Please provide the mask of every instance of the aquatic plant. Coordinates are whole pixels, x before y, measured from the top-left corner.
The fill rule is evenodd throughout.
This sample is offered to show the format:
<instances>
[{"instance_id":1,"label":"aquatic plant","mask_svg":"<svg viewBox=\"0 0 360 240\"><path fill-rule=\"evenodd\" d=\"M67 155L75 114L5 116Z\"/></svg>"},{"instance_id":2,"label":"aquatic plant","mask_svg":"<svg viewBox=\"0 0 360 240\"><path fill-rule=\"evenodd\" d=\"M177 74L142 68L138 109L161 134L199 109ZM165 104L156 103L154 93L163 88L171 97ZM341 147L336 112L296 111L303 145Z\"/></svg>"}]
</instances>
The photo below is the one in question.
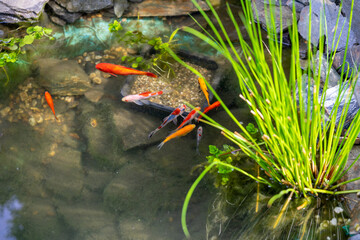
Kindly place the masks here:
<instances>
[{"instance_id":1,"label":"aquatic plant","mask_svg":"<svg viewBox=\"0 0 360 240\"><path fill-rule=\"evenodd\" d=\"M55 39L51 35L52 29L39 26L32 26L27 28L26 32L27 34L22 37L11 37L3 39L0 38L0 68L2 68L7 78L7 79L4 85L7 85L10 80L6 70L6 65L9 63L14 63L19 60L19 55L26 53L25 46L33 43L35 39L40 39L44 36L49 38L51 40Z\"/></svg>"},{"instance_id":2,"label":"aquatic plant","mask_svg":"<svg viewBox=\"0 0 360 240\"><path fill-rule=\"evenodd\" d=\"M330 68L325 70L322 63L326 61L331 65L341 37L334 37L332 43L328 38L319 40L319 64L315 64L311 41L307 42L307 56L308 69L304 70L300 67L299 44L295 7L293 5L293 25L288 29L291 41L291 55L290 72L288 76L283 66L283 31L276 32L275 14L271 1L269 6L265 4L267 40L263 39L258 15L254 15L249 1L240 1L244 10L240 16L250 40L246 42L230 6L227 3L227 12L236 30L239 39L237 43L241 48L241 55L235 45L230 39L217 13L208 0L206 0L217 23L218 29L208 15L200 8L197 1L193 0L194 5L198 8L211 29L212 34L202 27L203 33L189 27L183 27L181 30L194 35L206 42L223 55L231 64L239 81L240 97L246 102L259 130L261 137L261 142L257 141L252 135L255 130L251 126L245 127L233 115L207 81L207 85L229 116L238 126L240 133L226 128L204 114L205 120L200 120L220 130L225 137L230 140L259 165L264 174L253 175L237 167L230 161L224 160L216 155L192 185L185 199L182 215L182 225L186 236L190 237L186 224L186 213L189 201L194 190L206 173L213 169L230 169L241 173L260 183L272 186L280 185L283 189L270 200L269 204L286 194L290 194L279 217L285 210L294 194L306 198L323 194L337 195L356 192L360 190L339 191L340 186L360 179L360 177L343 182L339 182L357 161L359 156L348 168L346 164L351 149L360 130L360 124L356 124L360 119L360 112L358 112L348 128L344 128L346 118L358 75L342 66L337 97L333 108L327 116L324 104L329 86L329 78ZM182 61L171 49L167 49L174 58L190 69L198 76L203 78L200 73ZM321 35L324 28L327 37L327 28L321 25L327 22L322 14L319 29ZM349 28L347 35L347 41L344 60L345 61L350 33L352 14L351 10ZM326 79L321 84L320 71L326 71ZM334 36L338 36L342 33L343 25L335 30ZM331 53L325 49L325 44L335 50ZM308 38L311 39L311 24L309 24ZM265 60L268 53L271 59L270 64ZM180 29L177 29L171 36L172 39ZM339 23L340 10L336 21ZM284 22L280 20L280 30ZM280 10L280 19L282 19L282 10ZM343 131L345 138L341 138ZM311 22L311 13L308 20ZM309 90L311 84L313 91ZM326 58L322 57L325 52ZM310 11L312 6L310 1ZM340 118L336 119L340 113Z\"/></svg>"},{"instance_id":3,"label":"aquatic plant","mask_svg":"<svg viewBox=\"0 0 360 240\"><path fill-rule=\"evenodd\" d=\"M151 38L145 35L139 30L131 31L125 31L121 23L114 19L114 22L109 24L109 31L115 34L118 42L126 45L124 46L135 48L139 50L147 46L153 48L154 52L153 56L151 58L147 59L142 56L123 56L121 60L131 65L132 68L138 68L142 69L147 70L151 68L155 71L160 75L168 72L168 75L174 72L171 67L169 52L165 50L170 47L173 51L177 45L172 42L163 42L162 37L153 37Z\"/></svg>"}]
</instances>

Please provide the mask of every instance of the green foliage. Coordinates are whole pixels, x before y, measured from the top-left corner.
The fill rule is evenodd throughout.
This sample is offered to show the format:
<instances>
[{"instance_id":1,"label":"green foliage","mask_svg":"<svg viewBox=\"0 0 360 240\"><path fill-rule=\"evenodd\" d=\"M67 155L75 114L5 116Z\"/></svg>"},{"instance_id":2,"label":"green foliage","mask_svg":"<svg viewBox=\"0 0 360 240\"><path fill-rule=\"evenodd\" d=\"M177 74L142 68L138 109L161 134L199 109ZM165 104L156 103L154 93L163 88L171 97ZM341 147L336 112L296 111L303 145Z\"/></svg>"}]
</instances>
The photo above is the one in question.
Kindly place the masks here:
<instances>
[{"instance_id":1,"label":"green foliage","mask_svg":"<svg viewBox=\"0 0 360 240\"><path fill-rule=\"evenodd\" d=\"M124 56L120 59L126 63L131 64L132 67L147 70L151 68L160 75L166 72L171 73L175 72L172 70L168 52L166 50L168 47L173 48L176 46L173 44L169 44L169 42L164 43L161 37L156 37L150 38L145 35L140 31L137 30L133 31L126 31L116 19L114 22L109 24L109 31L115 34L118 42L123 44L127 47L130 47L134 49L143 49L146 45L151 47L155 50L155 54L149 59L146 59L142 56L128 57L130 56Z\"/></svg>"},{"instance_id":2,"label":"green foliage","mask_svg":"<svg viewBox=\"0 0 360 240\"><path fill-rule=\"evenodd\" d=\"M207 156L208 163L210 164L214 162L222 162L227 164L231 164L233 162L233 158L231 152L235 150L236 149L231 146L227 145L223 145L223 150L218 149L217 147L213 145L209 145L209 152L212 156ZM215 167L214 171L218 170L217 171L217 172L220 176L221 181L221 185L225 185L228 183L229 179L229 173L233 172L234 169L230 167L222 165L216 165L216 169ZM215 183L216 187L219 184Z\"/></svg>"},{"instance_id":3,"label":"green foliage","mask_svg":"<svg viewBox=\"0 0 360 240\"><path fill-rule=\"evenodd\" d=\"M272 36L272 40L264 40L262 36L260 22L254 15L249 1L241 1L244 11L241 17L243 25L241 28L246 30L249 41L245 40L238 24L229 5L227 5L227 11L238 35L241 49L241 55L228 35L217 13L211 5L210 1L206 0L212 14L211 18L202 10L196 0L191 0L203 16L211 29L211 33L205 30L201 32L189 27L182 28L185 32L195 35L213 47L229 61L234 69L238 79L241 92L240 97L246 102L264 141L260 143L251 135L256 131L252 126L244 127L229 110L208 82L205 79L206 84L232 120L237 124L238 128L229 130L205 115L203 121L219 129L225 137L229 139L260 166L270 178L266 180L252 175L230 164L225 163L217 158L213 158L213 162L205 169L190 189L184 204L182 219L183 229L186 236L190 237L186 224L186 209L194 188L207 172L219 164L233 168L237 171L261 183L282 183L284 187L292 190L285 190L274 196L273 201L290 192L290 196L284 205L286 207L294 193L306 198L310 195L327 194L334 195L357 192L360 190L338 191L338 187L347 183L360 180L360 177L343 182L339 182L354 165L360 156L348 167L346 163L351 149L360 131L360 110L356 115L349 127L345 132L346 140L341 140L343 128L355 86L357 76L348 73L350 69L342 68L338 94L331 113L326 115L326 110L323 106L327 93L330 71L326 70L326 78L321 85L320 76L317 72L324 71L322 61L327 61L331 66L338 42L326 42L327 46L336 46L333 54L325 51L324 41L320 41L319 46L320 56L328 55L319 59L319 64L314 64L315 52L312 52L312 43L308 40L307 51L308 55L307 64L309 68L305 70L301 69L299 51L299 40L295 7L293 7L293 24L289 30L292 45L291 50L290 74L287 74L283 66L283 32L276 33L275 13L271 1L267 9L272 13L267 16L266 26L267 36ZM167 49L173 57L200 77L205 78L195 69L183 62L171 49ZM352 14L351 10L348 32L343 34L350 36ZM334 36L338 36L343 27L335 29ZM314 91L310 97L309 85L313 86ZM341 111L340 121L336 121L338 111ZM324 28L320 25L319 30L321 35ZM309 40L311 31L311 24L309 24ZM212 148L211 152L217 154L217 150ZM280 20L280 29L282 29L283 20ZM216 26L211 19L217 20ZM304 83L303 74L307 75ZM319 23L327 23L322 19ZM346 45L345 56L348 51ZM270 62L266 61L270 55ZM345 102L344 108L340 106ZM317 97L321 91L321 97Z\"/></svg>"},{"instance_id":4,"label":"green foliage","mask_svg":"<svg viewBox=\"0 0 360 240\"><path fill-rule=\"evenodd\" d=\"M257 133L258 133L258 129L253 125L255 124L249 123L246 127L246 129L249 133L253 135Z\"/></svg>"},{"instance_id":5,"label":"green foliage","mask_svg":"<svg viewBox=\"0 0 360 240\"><path fill-rule=\"evenodd\" d=\"M51 40L55 39L51 35L52 29L47 28L39 26L31 26L33 27L28 27L26 31L26 35L22 37L13 37L2 39L0 39L0 66L4 71L7 77L6 85L8 84L9 78L6 71L6 67L7 63L15 63L18 59L20 54L24 54L26 52L24 47L33 43L35 39L40 39L45 36Z\"/></svg>"}]
</instances>

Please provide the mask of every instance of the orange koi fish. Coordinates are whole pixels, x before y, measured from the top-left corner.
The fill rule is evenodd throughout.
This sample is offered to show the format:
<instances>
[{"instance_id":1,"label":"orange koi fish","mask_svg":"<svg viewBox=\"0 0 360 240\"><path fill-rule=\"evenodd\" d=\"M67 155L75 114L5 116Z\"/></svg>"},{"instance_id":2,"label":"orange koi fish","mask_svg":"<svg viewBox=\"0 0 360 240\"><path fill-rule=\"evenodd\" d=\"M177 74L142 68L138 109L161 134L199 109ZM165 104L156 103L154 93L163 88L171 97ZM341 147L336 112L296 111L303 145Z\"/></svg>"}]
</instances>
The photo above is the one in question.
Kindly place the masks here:
<instances>
[{"instance_id":1,"label":"orange koi fish","mask_svg":"<svg viewBox=\"0 0 360 240\"><path fill-rule=\"evenodd\" d=\"M51 96L49 92L47 91L45 91L45 98L47 102L47 103L51 109L54 115L56 120L58 120L58 118L57 118L55 113L53 101Z\"/></svg>"},{"instance_id":2,"label":"orange koi fish","mask_svg":"<svg viewBox=\"0 0 360 240\"><path fill-rule=\"evenodd\" d=\"M203 114L204 114L211 110L215 108L217 108L222 104L218 101L215 102L209 106L204 109ZM199 122L199 119L203 118L202 117L202 115L200 115L197 119Z\"/></svg>"},{"instance_id":3,"label":"orange koi fish","mask_svg":"<svg viewBox=\"0 0 360 240\"><path fill-rule=\"evenodd\" d=\"M130 68L119 65L108 63L100 63L95 66L98 70L99 70L110 74L116 77L118 75L145 75L151 77L157 78L158 77L154 74L150 72L146 72Z\"/></svg>"},{"instance_id":4,"label":"orange koi fish","mask_svg":"<svg viewBox=\"0 0 360 240\"><path fill-rule=\"evenodd\" d=\"M207 87L205 83L204 79L200 78L198 78L198 83L199 81L200 88L203 92L206 98L208 105L210 105L209 100L209 96Z\"/></svg>"},{"instance_id":5,"label":"orange koi fish","mask_svg":"<svg viewBox=\"0 0 360 240\"><path fill-rule=\"evenodd\" d=\"M132 95L128 95L122 98L122 101L127 102L133 102L137 104L138 105L143 105L140 100L146 99L151 97L160 95L164 93L164 91L152 92L148 91L138 94Z\"/></svg>"},{"instance_id":6,"label":"orange koi fish","mask_svg":"<svg viewBox=\"0 0 360 240\"><path fill-rule=\"evenodd\" d=\"M183 121L178 127L175 131L179 130L180 129L185 125L191 122L191 120L193 120L196 116L198 113L196 112L200 110L200 107L197 107L193 109L187 116Z\"/></svg>"},{"instance_id":7,"label":"orange koi fish","mask_svg":"<svg viewBox=\"0 0 360 240\"><path fill-rule=\"evenodd\" d=\"M158 145L158 149L160 150L163 145L168 141L174 138L184 136L190 132L194 129L196 125L194 124L190 124L171 134L167 137L166 136L165 140Z\"/></svg>"}]
</instances>

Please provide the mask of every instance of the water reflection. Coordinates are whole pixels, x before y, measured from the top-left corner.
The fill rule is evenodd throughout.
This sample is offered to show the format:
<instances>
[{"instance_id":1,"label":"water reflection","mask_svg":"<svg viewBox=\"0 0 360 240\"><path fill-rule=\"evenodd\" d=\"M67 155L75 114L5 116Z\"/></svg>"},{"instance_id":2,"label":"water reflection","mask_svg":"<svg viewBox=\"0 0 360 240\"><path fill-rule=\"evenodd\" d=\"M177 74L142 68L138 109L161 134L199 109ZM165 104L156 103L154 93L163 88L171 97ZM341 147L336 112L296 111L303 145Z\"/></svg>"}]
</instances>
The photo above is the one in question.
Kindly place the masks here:
<instances>
[{"instance_id":1,"label":"water reflection","mask_svg":"<svg viewBox=\"0 0 360 240\"><path fill-rule=\"evenodd\" d=\"M15 211L21 210L21 209L23 205L16 197L13 197L3 205L1 206L0 207L0 239L5 240L11 240L16 239L16 238L10 235L13 224L14 216Z\"/></svg>"}]
</instances>

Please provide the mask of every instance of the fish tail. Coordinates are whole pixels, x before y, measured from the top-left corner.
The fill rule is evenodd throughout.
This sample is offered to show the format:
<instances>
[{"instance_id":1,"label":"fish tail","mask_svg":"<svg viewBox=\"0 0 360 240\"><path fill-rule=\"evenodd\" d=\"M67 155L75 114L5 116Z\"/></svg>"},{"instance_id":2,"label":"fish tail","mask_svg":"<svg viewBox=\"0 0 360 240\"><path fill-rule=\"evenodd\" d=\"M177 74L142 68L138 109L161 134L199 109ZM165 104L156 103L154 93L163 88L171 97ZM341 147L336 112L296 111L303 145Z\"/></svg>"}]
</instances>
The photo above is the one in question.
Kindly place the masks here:
<instances>
[{"instance_id":1,"label":"fish tail","mask_svg":"<svg viewBox=\"0 0 360 240\"><path fill-rule=\"evenodd\" d=\"M157 129L153 130L155 131L150 132L149 136L148 134L148 139L149 139L159 130Z\"/></svg>"},{"instance_id":2,"label":"fish tail","mask_svg":"<svg viewBox=\"0 0 360 240\"><path fill-rule=\"evenodd\" d=\"M157 75L154 74L150 72L146 72L145 75L150 77L157 78Z\"/></svg>"},{"instance_id":3,"label":"fish tail","mask_svg":"<svg viewBox=\"0 0 360 240\"><path fill-rule=\"evenodd\" d=\"M165 143L165 141L161 142L157 147L159 151Z\"/></svg>"}]
</instances>

